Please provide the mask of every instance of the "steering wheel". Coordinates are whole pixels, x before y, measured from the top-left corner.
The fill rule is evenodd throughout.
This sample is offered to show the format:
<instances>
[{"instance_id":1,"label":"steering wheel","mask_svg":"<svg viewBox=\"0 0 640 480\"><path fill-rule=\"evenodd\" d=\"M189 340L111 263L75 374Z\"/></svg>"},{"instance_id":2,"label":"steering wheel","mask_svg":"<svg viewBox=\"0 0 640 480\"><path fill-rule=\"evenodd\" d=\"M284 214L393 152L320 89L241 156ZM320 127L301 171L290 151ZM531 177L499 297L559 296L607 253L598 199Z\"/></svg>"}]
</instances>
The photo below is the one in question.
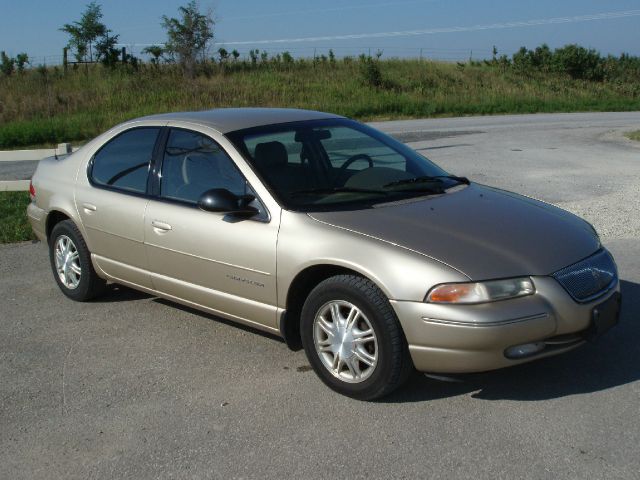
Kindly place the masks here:
<instances>
[{"instance_id":1,"label":"steering wheel","mask_svg":"<svg viewBox=\"0 0 640 480\"><path fill-rule=\"evenodd\" d=\"M340 174L346 170L351 164L359 160L365 160L369 163L369 168L373 168L373 159L367 154L360 153L362 154L357 154L350 157L340 166L339 171L340 169Z\"/></svg>"}]
</instances>

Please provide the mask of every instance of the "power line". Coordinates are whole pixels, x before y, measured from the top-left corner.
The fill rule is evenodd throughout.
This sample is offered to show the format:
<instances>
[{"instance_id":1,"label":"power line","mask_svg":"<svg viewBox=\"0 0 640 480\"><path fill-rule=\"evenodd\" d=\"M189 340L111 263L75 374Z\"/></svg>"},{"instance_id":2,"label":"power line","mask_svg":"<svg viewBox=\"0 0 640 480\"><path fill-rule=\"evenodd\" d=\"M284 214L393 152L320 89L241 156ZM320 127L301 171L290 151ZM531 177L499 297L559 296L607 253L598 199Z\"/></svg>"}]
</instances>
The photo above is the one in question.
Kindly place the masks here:
<instances>
[{"instance_id":1,"label":"power line","mask_svg":"<svg viewBox=\"0 0 640 480\"><path fill-rule=\"evenodd\" d=\"M423 50L424 53L468 53L471 48L433 48L390 45L383 46L375 45L344 46L346 45L303 45L295 47L287 48L288 51L306 51L315 49L349 50L365 49L405 51L418 51ZM118 43L114 45L121 47L138 48L158 45L160 46L164 45L164 42L156 43ZM491 53L490 49L478 49L478 53ZM272 50L283 51L278 47L266 47L265 50ZM223 42L216 42L215 45L224 46L229 44ZM243 50L251 49L250 44L247 45Z\"/></svg>"},{"instance_id":2,"label":"power line","mask_svg":"<svg viewBox=\"0 0 640 480\"><path fill-rule=\"evenodd\" d=\"M568 17L559 17L544 19L539 19L470 26L461 26L427 29L399 31L370 33L348 34L340 35L260 40L223 42L226 45L253 45L285 43L315 42L372 38L380 38L414 36L447 33L470 32L488 30L520 28L547 25L575 23L600 20L607 20L620 18L640 16L640 10L627 10L629 11L606 12L597 14Z\"/></svg>"}]
</instances>

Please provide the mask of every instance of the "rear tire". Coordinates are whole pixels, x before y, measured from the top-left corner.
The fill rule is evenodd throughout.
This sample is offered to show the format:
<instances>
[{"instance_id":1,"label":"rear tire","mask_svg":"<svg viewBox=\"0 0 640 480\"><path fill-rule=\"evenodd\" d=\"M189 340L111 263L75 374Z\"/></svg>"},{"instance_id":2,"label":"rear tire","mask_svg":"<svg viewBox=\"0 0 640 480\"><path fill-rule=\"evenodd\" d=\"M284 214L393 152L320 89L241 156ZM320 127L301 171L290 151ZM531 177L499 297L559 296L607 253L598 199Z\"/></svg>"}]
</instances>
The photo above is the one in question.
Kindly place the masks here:
<instances>
[{"instance_id":1,"label":"rear tire","mask_svg":"<svg viewBox=\"0 0 640 480\"><path fill-rule=\"evenodd\" d=\"M49 241L49 253L51 266L54 277L62 292L68 297L76 301L86 301L94 298L104 292L107 282L98 276L92 264L90 254L83 237L74 223L70 220L65 220L55 225L51 233Z\"/></svg>"},{"instance_id":2,"label":"rear tire","mask_svg":"<svg viewBox=\"0 0 640 480\"><path fill-rule=\"evenodd\" d=\"M361 400L373 400L387 395L402 385L413 370L413 366L405 337L394 311L384 293L371 280L355 275L340 275L324 280L311 291L303 306L301 318L301 336L306 355L313 369L324 383L338 393Z\"/></svg>"}]
</instances>

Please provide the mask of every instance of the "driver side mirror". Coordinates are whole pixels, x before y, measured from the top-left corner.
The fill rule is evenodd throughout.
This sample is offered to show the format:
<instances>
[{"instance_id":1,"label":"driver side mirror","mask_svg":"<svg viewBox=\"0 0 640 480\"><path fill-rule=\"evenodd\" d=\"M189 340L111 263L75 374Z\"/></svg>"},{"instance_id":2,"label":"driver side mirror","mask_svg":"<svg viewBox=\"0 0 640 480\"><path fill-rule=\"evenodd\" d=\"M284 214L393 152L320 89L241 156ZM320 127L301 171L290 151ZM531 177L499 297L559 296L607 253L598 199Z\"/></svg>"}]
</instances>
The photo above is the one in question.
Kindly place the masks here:
<instances>
[{"instance_id":1,"label":"driver side mirror","mask_svg":"<svg viewBox=\"0 0 640 480\"><path fill-rule=\"evenodd\" d=\"M252 195L248 195L238 196L226 189L216 188L204 192L200 197L198 201L198 207L204 211L222 213L244 217L251 217L259 213L258 209L249 205L256 198Z\"/></svg>"}]
</instances>

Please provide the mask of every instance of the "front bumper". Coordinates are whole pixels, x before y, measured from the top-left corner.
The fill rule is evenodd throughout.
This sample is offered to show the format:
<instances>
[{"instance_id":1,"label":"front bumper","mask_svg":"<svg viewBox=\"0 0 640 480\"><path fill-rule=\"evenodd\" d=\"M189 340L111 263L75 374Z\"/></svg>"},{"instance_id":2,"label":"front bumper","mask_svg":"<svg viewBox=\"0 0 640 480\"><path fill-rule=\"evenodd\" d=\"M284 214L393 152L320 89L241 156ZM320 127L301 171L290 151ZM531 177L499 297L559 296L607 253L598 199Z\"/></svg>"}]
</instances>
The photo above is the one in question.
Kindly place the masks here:
<instances>
[{"instance_id":1,"label":"front bumper","mask_svg":"<svg viewBox=\"0 0 640 480\"><path fill-rule=\"evenodd\" d=\"M392 301L392 305L402 325L415 367L421 372L450 373L478 372L502 368L565 352L582 345L591 326L593 308L614 295L619 295L619 283L604 295L588 303L577 304L555 279L542 277L532 277L536 288L536 294L515 299L476 305L441 305L418 302ZM540 341L545 344L542 350L526 358L512 359L505 357L505 350L511 347Z\"/></svg>"}]
</instances>

